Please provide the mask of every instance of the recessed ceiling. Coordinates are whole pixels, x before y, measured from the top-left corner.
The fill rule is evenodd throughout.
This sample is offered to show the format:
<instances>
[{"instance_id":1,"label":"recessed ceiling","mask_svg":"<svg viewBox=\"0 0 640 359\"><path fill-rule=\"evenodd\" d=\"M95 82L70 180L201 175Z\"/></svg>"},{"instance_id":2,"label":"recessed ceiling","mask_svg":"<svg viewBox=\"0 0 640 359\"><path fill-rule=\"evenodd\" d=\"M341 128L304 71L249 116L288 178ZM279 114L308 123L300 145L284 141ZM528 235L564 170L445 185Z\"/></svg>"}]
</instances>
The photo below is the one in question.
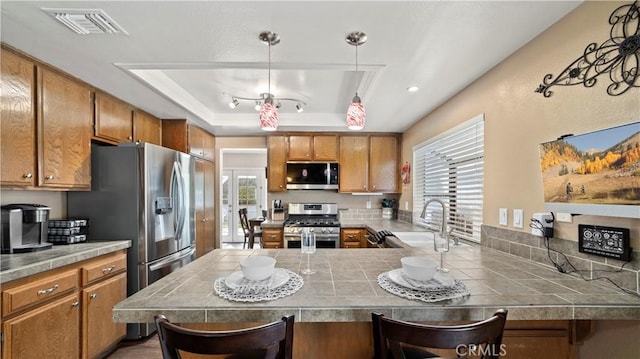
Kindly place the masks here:
<instances>
[{"instance_id":1,"label":"recessed ceiling","mask_svg":"<svg viewBox=\"0 0 640 359\"><path fill-rule=\"evenodd\" d=\"M65 71L160 118L184 118L221 136L265 134L260 131L254 102L244 100L233 110L228 105L232 95L253 98L268 90L268 47L259 41L258 34L266 29L280 34L281 42L271 47L271 92L277 96L300 99L306 103L303 113L297 113L294 102L282 101L279 131L346 131L346 110L353 95L358 92L366 108L367 120L364 131L381 132L402 132L579 5L580 1L370 1L341 2L333 1L139 1L2 1L1 37L4 42ZM41 8L101 9L129 35L96 34L79 35L64 26ZM368 36L368 42L358 48L358 72L355 71L355 48L344 40L351 31L364 31ZM419 92L407 92L408 86L419 86Z\"/></svg>"}]
</instances>

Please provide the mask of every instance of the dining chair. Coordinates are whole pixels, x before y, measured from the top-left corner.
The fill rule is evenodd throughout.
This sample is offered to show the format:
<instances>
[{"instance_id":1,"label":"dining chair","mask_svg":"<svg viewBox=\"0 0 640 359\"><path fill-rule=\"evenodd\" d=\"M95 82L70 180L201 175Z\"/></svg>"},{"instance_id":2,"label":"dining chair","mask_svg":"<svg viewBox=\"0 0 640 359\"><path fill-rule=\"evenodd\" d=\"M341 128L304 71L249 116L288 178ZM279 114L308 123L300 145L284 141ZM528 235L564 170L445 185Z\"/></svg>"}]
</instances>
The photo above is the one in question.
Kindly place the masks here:
<instances>
[{"instance_id":1,"label":"dining chair","mask_svg":"<svg viewBox=\"0 0 640 359\"><path fill-rule=\"evenodd\" d=\"M262 230L256 230L256 228L250 225L249 221L247 217L247 208L242 208L239 210L240 222L244 233L244 237L243 250L247 246L247 242L254 243L256 238L261 239L262 237Z\"/></svg>"},{"instance_id":2,"label":"dining chair","mask_svg":"<svg viewBox=\"0 0 640 359\"><path fill-rule=\"evenodd\" d=\"M502 345L502 338L508 310L500 309L490 318L479 322L461 325L431 325L415 323L386 318L383 314L372 312L374 359L427 358L439 357L439 355L428 351L434 349L454 349L457 357L464 357L468 355L477 356L484 359L493 359L505 354L505 349Z\"/></svg>"},{"instance_id":3,"label":"dining chair","mask_svg":"<svg viewBox=\"0 0 640 359\"><path fill-rule=\"evenodd\" d=\"M235 358L252 359L291 359L292 355L294 320L294 315L286 316L279 321L259 326L236 330L218 331L207 331L184 328L170 322L163 314L156 314L154 318L163 355L163 359L181 359L180 351L196 354L215 355L230 354L227 359Z\"/></svg>"}]
</instances>

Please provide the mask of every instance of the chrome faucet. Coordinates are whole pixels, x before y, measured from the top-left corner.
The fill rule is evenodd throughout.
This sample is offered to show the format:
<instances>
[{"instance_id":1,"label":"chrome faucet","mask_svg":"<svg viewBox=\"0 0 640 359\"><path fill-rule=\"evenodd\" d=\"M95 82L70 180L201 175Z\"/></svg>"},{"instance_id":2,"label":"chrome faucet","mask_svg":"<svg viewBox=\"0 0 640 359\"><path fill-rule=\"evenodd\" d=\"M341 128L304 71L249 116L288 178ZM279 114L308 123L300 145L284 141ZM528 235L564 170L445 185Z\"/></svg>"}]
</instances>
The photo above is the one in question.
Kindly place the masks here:
<instances>
[{"instance_id":1,"label":"chrome faucet","mask_svg":"<svg viewBox=\"0 0 640 359\"><path fill-rule=\"evenodd\" d=\"M453 227L447 232L447 212L445 203L441 200L437 198L431 198L425 203L419 218L425 219L427 212L427 208L429 204L434 202L439 203L442 207L442 219L441 223L440 234L444 239L448 240L453 230ZM458 245L458 238L454 236L454 245Z\"/></svg>"}]
</instances>

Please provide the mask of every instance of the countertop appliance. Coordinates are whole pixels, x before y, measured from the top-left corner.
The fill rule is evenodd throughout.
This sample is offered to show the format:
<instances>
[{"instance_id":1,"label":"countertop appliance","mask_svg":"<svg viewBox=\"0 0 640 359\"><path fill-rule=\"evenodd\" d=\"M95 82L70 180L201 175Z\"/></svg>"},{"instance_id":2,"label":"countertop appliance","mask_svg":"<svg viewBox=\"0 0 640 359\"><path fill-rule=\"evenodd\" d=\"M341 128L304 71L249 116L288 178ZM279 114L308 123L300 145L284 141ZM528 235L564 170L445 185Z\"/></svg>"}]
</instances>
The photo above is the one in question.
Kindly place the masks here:
<instances>
[{"instance_id":1,"label":"countertop appliance","mask_svg":"<svg viewBox=\"0 0 640 359\"><path fill-rule=\"evenodd\" d=\"M1 225L2 223L1 253L5 254L32 252L52 248L52 243L47 242L50 207L40 204L9 204L1 206Z\"/></svg>"},{"instance_id":2,"label":"countertop appliance","mask_svg":"<svg viewBox=\"0 0 640 359\"><path fill-rule=\"evenodd\" d=\"M339 182L338 163L332 162L287 162L286 168L287 170L287 189L294 189L330 190L339 188Z\"/></svg>"},{"instance_id":3,"label":"countertop appliance","mask_svg":"<svg viewBox=\"0 0 640 359\"><path fill-rule=\"evenodd\" d=\"M337 204L333 203L290 203L288 209L289 216L284 225L284 242L285 248L300 248L300 239L301 233L307 230L316 234L316 248L339 248L340 244L340 223L337 217Z\"/></svg>"},{"instance_id":4,"label":"countertop appliance","mask_svg":"<svg viewBox=\"0 0 640 359\"><path fill-rule=\"evenodd\" d=\"M116 146L106 146L92 145L92 192L68 192L68 216L87 217L91 224L90 239L109 240L131 239L132 245L128 252L128 296L133 294L195 259L194 206L194 159L187 154L147 143L129 143ZM128 324L127 339L137 339L148 336L156 330L153 324Z\"/></svg>"}]
</instances>

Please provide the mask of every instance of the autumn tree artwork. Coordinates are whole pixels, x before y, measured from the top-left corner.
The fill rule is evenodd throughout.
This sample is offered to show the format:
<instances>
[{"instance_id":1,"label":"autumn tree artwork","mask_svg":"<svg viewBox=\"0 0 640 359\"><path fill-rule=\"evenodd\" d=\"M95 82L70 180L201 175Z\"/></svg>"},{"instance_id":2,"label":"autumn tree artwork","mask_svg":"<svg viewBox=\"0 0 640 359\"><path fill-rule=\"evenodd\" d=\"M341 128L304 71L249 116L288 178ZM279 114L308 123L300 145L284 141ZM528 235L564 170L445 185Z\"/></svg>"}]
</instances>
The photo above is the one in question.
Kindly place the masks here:
<instances>
[{"instance_id":1,"label":"autumn tree artwork","mask_svg":"<svg viewBox=\"0 0 640 359\"><path fill-rule=\"evenodd\" d=\"M640 205L640 121L626 125L576 136L569 136L540 145L540 162L543 180L545 202L630 205Z\"/></svg>"}]
</instances>

